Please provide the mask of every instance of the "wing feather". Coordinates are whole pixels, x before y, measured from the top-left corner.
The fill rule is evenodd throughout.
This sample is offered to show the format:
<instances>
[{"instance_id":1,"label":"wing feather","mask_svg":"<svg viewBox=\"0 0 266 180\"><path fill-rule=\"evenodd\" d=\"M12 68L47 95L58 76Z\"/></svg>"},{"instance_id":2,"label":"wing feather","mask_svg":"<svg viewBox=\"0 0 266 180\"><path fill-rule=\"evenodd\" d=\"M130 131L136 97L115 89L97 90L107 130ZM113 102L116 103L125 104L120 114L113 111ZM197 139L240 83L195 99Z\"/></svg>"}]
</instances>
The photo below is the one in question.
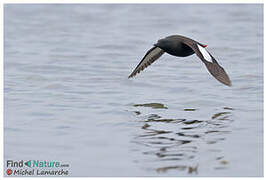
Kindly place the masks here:
<instances>
[{"instance_id":1,"label":"wing feather","mask_svg":"<svg viewBox=\"0 0 266 180\"><path fill-rule=\"evenodd\" d=\"M157 47L154 47L150 49L145 55L141 61L137 66L134 71L130 74L128 78L132 78L133 77L137 74L141 72L143 70L150 65L160 57L161 57L161 56L164 52L161 48Z\"/></svg>"},{"instance_id":2,"label":"wing feather","mask_svg":"<svg viewBox=\"0 0 266 180\"><path fill-rule=\"evenodd\" d=\"M182 42L184 43L190 47L202 61L205 65L212 76L218 80L220 82L228 86L231 86L232 84L230 79L223 67L219 65L217 61L206 49L202 47L196 42L191 42Z\"/></svg>"}]
</instances>

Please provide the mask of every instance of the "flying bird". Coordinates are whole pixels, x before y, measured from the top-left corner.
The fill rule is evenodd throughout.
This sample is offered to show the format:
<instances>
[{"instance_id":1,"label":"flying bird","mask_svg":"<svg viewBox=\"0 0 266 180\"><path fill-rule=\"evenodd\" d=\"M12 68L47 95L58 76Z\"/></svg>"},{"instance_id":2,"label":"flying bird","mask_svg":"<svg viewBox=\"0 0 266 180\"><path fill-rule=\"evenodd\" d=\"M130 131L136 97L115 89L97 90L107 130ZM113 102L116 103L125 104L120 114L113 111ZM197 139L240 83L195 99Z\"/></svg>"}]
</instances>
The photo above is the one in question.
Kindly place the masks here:
<instances>
[{"instance_id":1,"label":"flying bird","mask_svg":"<svg viewBox=\"0 0 266 180\"><path fill-rule=\"evenodd\" d=\"M203 44L200 43L187 37L186 37L179 35L174 35L158 40L158 41L145 55L141 61L137 66L134 71L130 74L128 78L132 78L154 62L155 61L161 57L165 52L171 55L179 57L184 57L189 56L195 53L205 65L212 76L218 80L220 82L228 86L232 85L231 81L229 77L225 71L222 66L219 65L217 61L206 49L207 45Z\"/></svg>"}]
</instances>

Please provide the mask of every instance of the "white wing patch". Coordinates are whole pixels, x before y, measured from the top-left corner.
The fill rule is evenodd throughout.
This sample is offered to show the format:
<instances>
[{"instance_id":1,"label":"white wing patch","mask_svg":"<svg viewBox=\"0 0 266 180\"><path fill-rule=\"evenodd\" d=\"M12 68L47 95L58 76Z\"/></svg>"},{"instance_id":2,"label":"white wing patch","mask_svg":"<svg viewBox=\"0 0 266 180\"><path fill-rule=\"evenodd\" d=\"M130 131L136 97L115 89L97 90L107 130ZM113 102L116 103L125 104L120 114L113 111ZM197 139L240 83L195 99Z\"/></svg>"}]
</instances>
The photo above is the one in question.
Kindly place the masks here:
<instances>
[{"instance_id":1,"label":"white wing patch","mask_svg":"<svg viewBox=\"0 0 266 180\"><path fill-rule=\"evenodd\" d=\"M210 55L205 49L206 48L204 48L198 44L197 43L198 48L205 60L210 61L208 62L212 62L212 59Z\"/></svg>"}]
</instances>

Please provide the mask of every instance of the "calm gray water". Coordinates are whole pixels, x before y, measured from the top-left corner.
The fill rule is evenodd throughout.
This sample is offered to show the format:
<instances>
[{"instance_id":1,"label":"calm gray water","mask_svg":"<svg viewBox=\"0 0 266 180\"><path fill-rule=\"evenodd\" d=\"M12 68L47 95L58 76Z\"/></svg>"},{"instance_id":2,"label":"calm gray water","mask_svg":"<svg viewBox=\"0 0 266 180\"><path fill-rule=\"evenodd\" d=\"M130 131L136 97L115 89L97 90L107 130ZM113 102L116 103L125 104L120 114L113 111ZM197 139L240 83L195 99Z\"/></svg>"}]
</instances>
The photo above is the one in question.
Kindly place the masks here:
<instances>
[{"instance_id":1,"label":"calm gray water","mask_svg":"<svg viewBox=\"0 0 266 180\"><path fill-rule=\"evenodd\" d=\"M132 5L95 5L11 5L4 5L4 155L6 171L6 160L55 160L69 165L70 176L263 176L263 5L250 4L226 5L221 4L211 5L206 4ZM216 81L207 71L204 65L196 55L180 58L165 54L156 62L132 79L126 78L158 39L174 34L181 34L192 38L204 44L208 44L207 48L226 70L232 81L233 87L228 87Z\"/></svg>"}]
</instances>

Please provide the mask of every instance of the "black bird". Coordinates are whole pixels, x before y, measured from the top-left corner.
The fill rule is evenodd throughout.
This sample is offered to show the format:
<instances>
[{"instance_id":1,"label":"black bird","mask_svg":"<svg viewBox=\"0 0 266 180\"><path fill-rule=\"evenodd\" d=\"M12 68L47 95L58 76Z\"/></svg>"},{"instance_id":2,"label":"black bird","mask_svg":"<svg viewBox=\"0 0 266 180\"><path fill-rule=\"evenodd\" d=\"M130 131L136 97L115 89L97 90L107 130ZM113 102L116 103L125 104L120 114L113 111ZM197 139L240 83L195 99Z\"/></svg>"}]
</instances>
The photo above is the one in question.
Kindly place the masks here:
<instances>
[{"instance_id":1,"label":"black bird","mask_svg":"<svg viewBox=\"0 0 266 180\"><path fill-rule=\"evenodd\" d=\"M183 57L189 56L195 53L201 60L205 65L210 73L219 81L224 84L228 86L232 85L231 81L229 77L223 68L218 63L212 55L205 49L207 46L189 38L179 35L174 35L158 40L158 41L146 54L141 61L137 66L134 71L130 74L128 78L130 78L134 76L138 73L143 70L151 64L161 56L165 52L174 56Z\"/></svg>"}]
</instances>

